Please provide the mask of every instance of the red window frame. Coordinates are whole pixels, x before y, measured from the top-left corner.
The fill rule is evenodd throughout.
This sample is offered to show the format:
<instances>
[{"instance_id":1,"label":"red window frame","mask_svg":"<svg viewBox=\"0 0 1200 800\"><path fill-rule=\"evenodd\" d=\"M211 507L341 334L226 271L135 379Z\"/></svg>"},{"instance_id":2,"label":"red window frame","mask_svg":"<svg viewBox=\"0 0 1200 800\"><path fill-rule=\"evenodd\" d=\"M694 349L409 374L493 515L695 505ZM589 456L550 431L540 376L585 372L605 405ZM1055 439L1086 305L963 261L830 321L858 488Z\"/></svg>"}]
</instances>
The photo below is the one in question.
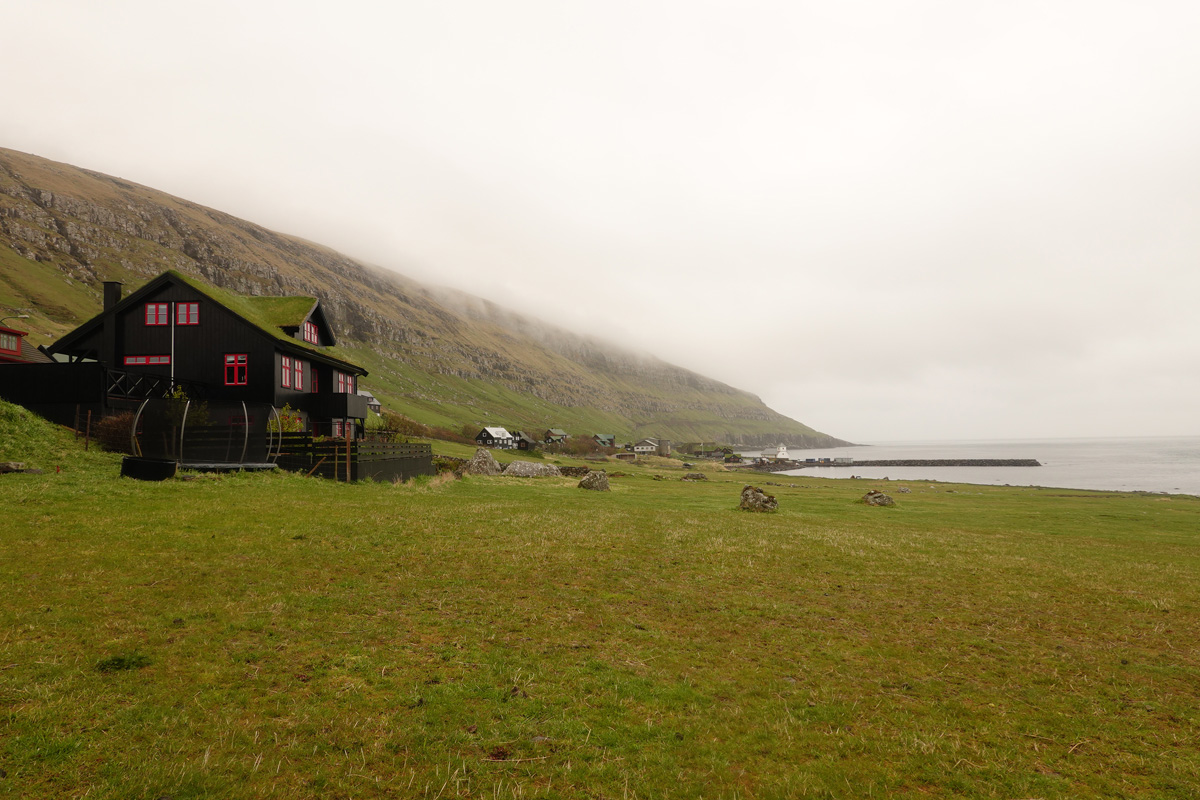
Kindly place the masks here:
<instances>
[{"instance_id":1,"label":"red window frame","mask_svg":"<svg viewBox=\"0 0 1200 800\"><path fill-rule=\"evenodd\" d=\"M199 325L198 302L185 302L176 304L176 325Z\"/></svg>"},{"instance_id":2,"label":"red window frame","mask_svg":"<svg viewBox=\"0 0 1200 800\"><path fill-rule=\"evenodd\" d=\"M150 326L165 326L169 324L169 303L147 303L145 306L145 325Z\"/></svg>"},{"instance_id":3,"label":"red window frame","mask_svg":"<svg viewBox=\"0 0 1200 800\"><path fill-rule=\"evenodd\" d=\"M292 359L287 356L281 356L281 386L285 388L291 388L292 368Z\"/></svg>"},{"instance_id":4,"label":"red window frame","mask_svg":"<svg viewBox=\"0 0 1200 800\"><path fill-rule=\"evenodd\" d=\"M343 420L332 420L332 434L334 438L339 438L343 436Z\"/></svg>"},{"instance_id":5,"label":"red window frame","mask_svg":"<svg viewBox=\"0 0 1200 800\"><path fill-rule=\"evenodd\" d=\"M298 359L294 359L293 364L293 371L294 375L293 384L296 391L303 391L304 387L303 368L305 363Z\"/></svg>"},{"instance_id":6,"label":"red window frame","mask_svg":"<svg viewBox=\"0 0 1200 800\"><path fill-rule=\"evenodd\" d=\"M171 362L171 355L142 355L140 356L125 356L123 360L124 365L169 365Z\"/></svg>"},{"instance_id":7,"label":"red window frame","mask_svg":"<svg viewBox=\"0 0 1200 800\"><path fill-rule=\"evenodd\" d=\"M0 332L0 351L11 353L19 354L21 350L21 335L7 332ZM11 345L5 343L11 340Z\"/></svg>"},{"instance_id":8,"label":"red window frame","mask_svg":"<svg viewBox=\"0 0 1200 800\"><path fill-rule=\"evenodd\" d=\"M318 333L317 326L308 320L303 323L303 339L313 344L318 344Z\"/></svg>"},{"instance_id":9,"label":"red window frame","mask_svg":"<svg viewBox=\"0 0 1200 800\"><path fill-rule=\"evenodd\" d=\"M230 353L224 355L224 368L225 386L243 386L248 384L248 354Z\"/></svg>"},{"instance_id":10,"label":"red window frame","mask_svg":"<svg viewBox=\"0 0 1200 800\"><path fill-rule=\"evenodd\" d=\"M318 392L318 372L315 366L310 371L311 378L310 381L310 390L313 394Z\"/></svg>"}]
</instances>

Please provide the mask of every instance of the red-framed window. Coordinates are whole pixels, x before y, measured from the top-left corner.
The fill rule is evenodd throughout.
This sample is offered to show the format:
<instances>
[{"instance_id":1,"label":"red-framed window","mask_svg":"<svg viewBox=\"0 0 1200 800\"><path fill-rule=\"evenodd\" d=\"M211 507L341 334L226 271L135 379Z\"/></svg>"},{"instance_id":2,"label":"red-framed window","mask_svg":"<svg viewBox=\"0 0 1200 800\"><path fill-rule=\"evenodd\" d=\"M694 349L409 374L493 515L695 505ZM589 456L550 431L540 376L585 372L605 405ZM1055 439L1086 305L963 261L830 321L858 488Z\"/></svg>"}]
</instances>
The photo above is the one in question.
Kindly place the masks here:
<instances>
[{"instance_id":1,"label":"red-framed window","mask_svg":"<svg viewBox=\"0 0 1200 800\"><path fill-rule=\"evenodd\" d=\"M248 381L248 356L245 354L225 354L224 359L224 371L225 385L229 386L246 385Z\"/></svg>"},{"instance_id":2,"label":"red-framed window","mask_svg":"<svg viewBox=\"0 0 1200 800\"><path fill-rule=\"evenodd\" d=\"M0 332L0 351L15 353L20 353L20 348L21 336L14 333Z\"/></svg>"},{"instance_id":3,"label":"red-framed window","mask_svg":"<svg viewBox=\"0 0 1200 800\"><path fill-rule=\"evenodd\" d=\"M298 391L303 391L304 387L304 374L303 370L304 364L300 359L294 359L293 364L293 386Z\"/></svg>"},{"instance_id":4,"label":"red-framed window","mask_svg":"<svg viewBox=\"0 0 1200 800\"><path fill-rule=\"evenodd\" d=\"M194 302L176 303L176 325L199 325L199 303Z\"/></svg>"},{"instance_id":5,"label":"red-framed window","mask_svg":"<svg viewBox=\"0 0 1200 800\"><path fill-rule=\"evenodd\" d=\"M169 303L149 303L145 305L145 324L148 326L164 326L169 324Z\"/></svg>"},{"instance_id":6,"label":"red-framed window","mask_svg":"<svg viewBox=\"0 0 1200 800\"><path fill-rule=\"evenodd\" d=\"M318 344L318 334L317 327L313 322L306 321L303 325L303 339L313 344Z\"/></svg>"},{"instance_id":7,"label":"red-framed window","mask_svg":"<svg viewBox=\"0 0 1200 800\"><path fill-rule=\"evenodd\" d=\"M337 382L337 393L354 393L354 376L339 371L335 371Z\"/></svg>"},{"instance_id":8,"label":"red-framed window","mask_svg":"<svg viewBox=\"0 0 1200 800\"><path fill-rule=\"evenodd\" d=\"M343 420L332 420L332 435L335 437L342 437L344 433Z\"/></svg>"},{"instance_id":9,"label":"red-framed window","mask_svg":"<svg viewBox=\"0 0 1200 800\"><path fill-rule=\"evenodd\" d=\"M287 388L291 388L292 372L292 359L287 356L282 356L281 361L281 386Z\"/></svg>"},{"instance_id":10,"label":"red-framed window","mask_svg":"<svg viewBox=\"0 0 1200 800\"><path fill-rule=\"evenodd\" d=\"M123 360L125 365L165 365L171 363L171 355L142 355L140 356L125 356Z\"/></svg>"}]
</instances>

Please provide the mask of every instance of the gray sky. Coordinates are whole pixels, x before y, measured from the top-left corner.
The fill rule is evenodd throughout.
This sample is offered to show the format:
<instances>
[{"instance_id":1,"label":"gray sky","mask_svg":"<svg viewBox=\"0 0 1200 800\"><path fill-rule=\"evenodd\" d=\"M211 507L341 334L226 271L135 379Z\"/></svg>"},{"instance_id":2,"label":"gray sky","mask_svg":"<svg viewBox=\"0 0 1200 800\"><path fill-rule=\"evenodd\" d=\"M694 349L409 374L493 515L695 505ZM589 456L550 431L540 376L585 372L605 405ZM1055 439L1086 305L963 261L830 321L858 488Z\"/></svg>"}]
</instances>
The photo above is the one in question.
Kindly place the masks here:
<instances>
[{"instance_id":1,"label":"gray sky","mask_svg":"<svg viewBox=\"0 0 1200 800\"><path fill-rule=\"evenodd\" d=\"M857 441L976 438L1200 434L1200 37L1200 4L1193 2L851 0L847 2L476 0L347 3L0 0L6 34L0 53L0 145L135 180L425 280L461 288L578 331L632 346L758 394L772 407L829 433Z\"/></svg>"}]
</instances>

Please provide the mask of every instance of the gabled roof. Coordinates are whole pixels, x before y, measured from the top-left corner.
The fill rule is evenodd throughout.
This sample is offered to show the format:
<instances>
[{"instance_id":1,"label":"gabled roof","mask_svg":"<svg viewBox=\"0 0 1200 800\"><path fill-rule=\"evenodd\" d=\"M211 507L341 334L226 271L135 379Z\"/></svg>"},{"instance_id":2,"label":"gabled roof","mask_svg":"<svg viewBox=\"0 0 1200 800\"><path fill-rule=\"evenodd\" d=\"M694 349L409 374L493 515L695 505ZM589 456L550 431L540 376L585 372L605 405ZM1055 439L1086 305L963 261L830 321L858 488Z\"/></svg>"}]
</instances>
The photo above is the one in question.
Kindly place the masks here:
<instances>
[{"instance_id":1,"label":"gabled roof","mask_svg":"<svg viewBox=\"0 0 1200 800\"><path fill-rule=\"evenodd\" d=\"M548 434L554 436L559 436L566 437L568 434L564 431L560 429L554 428L548 429Z\"/></svg>"},{"instance_id":2,"label":"gabled roof","mask_svg":"<svg viewBox=\"0 0 1200 800\"><path fill-rule=\"evenodd\" d=\"M479 434L487 433L492 438L513 438L511 434L503 427L484 427Z\"/></svg>"},{"instance_id":3,"label":"gabled roof","mask_svg":"<svg viewBox=\"0 0 1200 800\"><path fill-rule=\"evenodd\" d=\"M53 360L30 344L26 338L27 332L17 329L4 326L0 326L0 332L11 334L17 337L19 354L5 351L0 352L0 362L9 363L27 362L32 363L49 363Z\"/></svg>"},{"instance_id":4,"label":"gabled roof","mask_svg":"<svg viewBox=\"0 0 1200 800\"><path fill-rule=\"evenodd\" d=\"M316 311L320 313L317 298L302 296L281 297L259 296L240 296L215 287L174 270L168 270L120 300L112 309L103 311L57 341L48 348L51 352L64 352L76 342L95 331L107 313L118 313L138 304L167 283L176 283L185 285L239 317L260 333L291 349L310 353L363 375L367 374L365 369L341 357L328 347L319 347L292 337L286 333L285 328L295 330Z\"/></svg>"}]
</instances>

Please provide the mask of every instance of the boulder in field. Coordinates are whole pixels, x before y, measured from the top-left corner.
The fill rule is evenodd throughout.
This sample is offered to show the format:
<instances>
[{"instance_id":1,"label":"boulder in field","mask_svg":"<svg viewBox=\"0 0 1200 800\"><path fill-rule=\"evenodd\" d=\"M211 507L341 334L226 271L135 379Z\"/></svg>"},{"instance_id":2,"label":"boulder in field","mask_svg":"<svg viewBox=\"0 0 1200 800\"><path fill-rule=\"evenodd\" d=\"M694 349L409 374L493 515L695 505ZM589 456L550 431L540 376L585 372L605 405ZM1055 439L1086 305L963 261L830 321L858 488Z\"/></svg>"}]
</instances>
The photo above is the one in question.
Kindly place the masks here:
<instances>
[{"instance_id":1,"label":"boulder in field","mask_svg":"<svg viewBox=\"0 0 1200 800\"><path fill-rule=\"evenodd\" d=\"M775 511L779 505L774 496L767 494L760 489L746 484L742 491L740 508L747 511L766 512Z\"/></svg>"},{"instance_id":2,"label":"boulder in field","mask_svg":"<svg viewBox=\"0 0 1200 800\"><path fill-rule=\"evenodd\" d=\"M877 506L895 506L895 501L890 496L882 492L873 489L863 496L863 502L868 505Z\"/></svg>"},{"instance_id":3,"label":"boulder in field","mask_svg":"<svg viewBox=\"0 0 1200 800\"><path fill-rule=\"evenodd\" d=\"M511 463L503 469L503 475L517 477L561 477L562 473L556 465L517 460Z\"/></svg>"},{"instance_id":4,"label":"boulder in field","mask_svg":"<svg viewBox=\"0 0 1200 800\"><path fill-rule=\"evenodd\" d=\"M463 469L464 473L474 475L497 475L501 474L501 467L489 450L485 448L478 448L474 456L466 464Z\"/></svg>"},{"instance_id":5,"label":"boulder in field","mask_svg":"<svg viewBox=\"0 0 1200 800\"><path fill-rule=\"evenodd\" d=\"M602 471L591 471L579 482L578 487L582 489L587 489L597 491L610 491L610 488L607 474Z\"/></svg>"}]
</instances>

